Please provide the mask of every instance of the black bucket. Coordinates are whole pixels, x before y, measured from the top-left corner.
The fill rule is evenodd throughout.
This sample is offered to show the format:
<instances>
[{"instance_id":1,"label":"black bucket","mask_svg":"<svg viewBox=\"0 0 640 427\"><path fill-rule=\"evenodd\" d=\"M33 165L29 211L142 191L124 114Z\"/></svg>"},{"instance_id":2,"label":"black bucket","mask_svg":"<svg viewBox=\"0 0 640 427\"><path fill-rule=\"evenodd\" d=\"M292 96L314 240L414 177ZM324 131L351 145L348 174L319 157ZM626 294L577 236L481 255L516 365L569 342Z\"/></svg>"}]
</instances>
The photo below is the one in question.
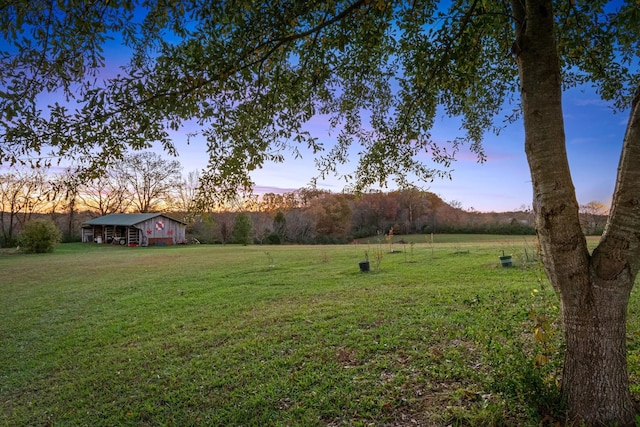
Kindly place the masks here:
<instances>
[{"instance_id":1,"label":"black bucket","mask_svg":"<svg viewBox=\"0 0 640 427\"><path fill-rule=\"evenodd\" d=\"M512 256L510 255L502 255L504 256L500 256L501 265L504 267L511 267L512 265Z\"/></svg>"}]
</instances>

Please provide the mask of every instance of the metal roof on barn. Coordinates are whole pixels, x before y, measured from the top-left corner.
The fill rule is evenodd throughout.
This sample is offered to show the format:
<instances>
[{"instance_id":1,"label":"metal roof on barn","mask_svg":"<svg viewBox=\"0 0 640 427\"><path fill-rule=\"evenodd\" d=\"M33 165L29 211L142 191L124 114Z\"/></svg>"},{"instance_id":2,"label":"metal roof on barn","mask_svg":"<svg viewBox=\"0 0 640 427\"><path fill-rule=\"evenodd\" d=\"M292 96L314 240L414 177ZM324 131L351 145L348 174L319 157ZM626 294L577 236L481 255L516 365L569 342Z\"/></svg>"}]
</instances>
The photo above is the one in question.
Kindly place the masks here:
<instances>
[{"instance_id":1,"label":"metal roof on barn","mask_svg":"<svg viewBox=\"0 0 640 427\"><path fill-rule=\"evenodd\" d=\"M184 222L160 213L141 213L139 214L111 214L90 220L83 223L83 225L117 226L132 226L156 217L164 217L183 224L187 224Z\"/></svg>"}]
</instances>

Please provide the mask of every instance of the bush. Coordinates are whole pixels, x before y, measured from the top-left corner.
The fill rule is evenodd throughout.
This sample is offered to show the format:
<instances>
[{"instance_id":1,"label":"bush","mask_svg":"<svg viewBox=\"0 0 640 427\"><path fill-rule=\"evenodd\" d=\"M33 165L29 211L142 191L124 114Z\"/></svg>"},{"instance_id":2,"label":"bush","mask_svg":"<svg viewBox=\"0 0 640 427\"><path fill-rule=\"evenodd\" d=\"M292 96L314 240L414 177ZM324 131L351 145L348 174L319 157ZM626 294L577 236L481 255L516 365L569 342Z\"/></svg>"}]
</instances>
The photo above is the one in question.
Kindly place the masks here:
<instances>
[{"instance_id":1,"label":"bush","mask_svg":"<svg viewBox=\"0 0 640 427\"><path fill-rule=\"evenodd\" d=\"M61 232L52 221L41 219L38 219L27 222L24 226L17 239L19 245L25 253L42 253L53 252L54 246L61 241Z\"/></svg>"},{"instance_id":2,"label":"bush","mask_svg":"<svg viewBox=\"0 0 640 427\"><path fill-rule=\"evenodd\" d=\"M273 245L277 244L281 244L281 239L279 234L275 233L271 233L267 236L266 241L266 243L269 244Z\"/></svg>"}]
</instances>

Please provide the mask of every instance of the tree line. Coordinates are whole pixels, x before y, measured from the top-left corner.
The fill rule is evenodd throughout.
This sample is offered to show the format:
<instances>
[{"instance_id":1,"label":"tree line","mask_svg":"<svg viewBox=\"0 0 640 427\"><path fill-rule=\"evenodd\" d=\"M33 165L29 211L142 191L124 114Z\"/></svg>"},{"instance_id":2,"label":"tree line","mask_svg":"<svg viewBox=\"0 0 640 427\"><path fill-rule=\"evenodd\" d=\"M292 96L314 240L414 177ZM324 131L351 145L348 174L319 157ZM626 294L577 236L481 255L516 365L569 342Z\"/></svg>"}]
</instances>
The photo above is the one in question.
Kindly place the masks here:
<instances>
[{"instance_id":1,"label":"tree line","mask_svg":"<svg viewBox=\"0 0 640 427\"><path fill-rule=\"evenodd\" d=\"M531 210L523 206L518 211L485 213L463 209L459 202L446 202L435 194L415 188L385 192L378 191L358 194L337 193L311 188L305 188L283 193L269 193L236 198L235 202L225 206L209 206L204 209L196 203L200 184L198 172L191 172L183 178L178 160L168 160L155 153L140 152L108 167L104 174L88 177L75 174L71 168L49 176L44 169L13 170L0 175L0 246L15 245L17 235L31 219L47 216L56 223L65 241L78 241L82 221L112 213L135 212L165 212L188 223L188 238L201 243L247 243L266 244L295 243L305 244L328 243L343 243L359 238L387 235L392 229L395 234L444 233L535 234ZM606 207L597 201L582 206L581 216L586 234L601 234L605 221Z\"/></svg>"},{"instance_id":2,"label":"tree line","mask_svg":"<svg viewBox=\"0 0 640 427\"><path fill-rule=\"evenodd\" d=\"M251 209L205 213L198 214L188 228L191 237L202 243L235 243L278 244L283 243L316 244L345 243L357 238L382 237L390 233L398 235L413 234L448 233L531 234L535 234L532 213L528 210L498 213L483 213L452 206L434 193L417 189L398 190L387 192L372 192L361 194L335 193L321 190L304 188L284 194L266 193L249 204Z\"/></svg>"}]
</instances>

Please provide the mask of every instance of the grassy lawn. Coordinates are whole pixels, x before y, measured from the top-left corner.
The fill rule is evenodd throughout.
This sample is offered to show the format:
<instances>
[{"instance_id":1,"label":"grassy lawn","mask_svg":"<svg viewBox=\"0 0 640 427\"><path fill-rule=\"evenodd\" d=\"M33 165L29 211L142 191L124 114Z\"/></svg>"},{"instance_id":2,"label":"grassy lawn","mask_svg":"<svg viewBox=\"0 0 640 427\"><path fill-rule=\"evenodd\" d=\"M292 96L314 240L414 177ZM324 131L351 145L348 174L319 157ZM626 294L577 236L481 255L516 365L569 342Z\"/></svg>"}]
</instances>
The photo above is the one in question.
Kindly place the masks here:
<instances>
[{"instance_id":1,"label":"grassy lawn","mask_svg":"<svg viewBox=\"0 0 640 427\"><path fill-rule=\"evenodd\" d=\"M180 426L195 425L301 425L538 425L544 417L558 414L557 397L562 344L557 328L558 302L534 257L535 249L532 236L459 236L448 241L436 235L432 244L423 237L416 243L395 244L373 241L341 246L193 246L133 248L88 244L65 244L46 256L0 253L0 425ZM639 362L640 299L634 290L629 323L629 356L634 396L640 396ZM503 252L514 255L514 268L501 268L498 257ZM358 271L366 250L372 266L369 274Z\"/></svg>"}]
</instances>

